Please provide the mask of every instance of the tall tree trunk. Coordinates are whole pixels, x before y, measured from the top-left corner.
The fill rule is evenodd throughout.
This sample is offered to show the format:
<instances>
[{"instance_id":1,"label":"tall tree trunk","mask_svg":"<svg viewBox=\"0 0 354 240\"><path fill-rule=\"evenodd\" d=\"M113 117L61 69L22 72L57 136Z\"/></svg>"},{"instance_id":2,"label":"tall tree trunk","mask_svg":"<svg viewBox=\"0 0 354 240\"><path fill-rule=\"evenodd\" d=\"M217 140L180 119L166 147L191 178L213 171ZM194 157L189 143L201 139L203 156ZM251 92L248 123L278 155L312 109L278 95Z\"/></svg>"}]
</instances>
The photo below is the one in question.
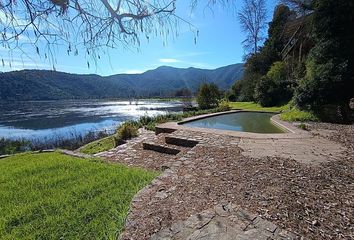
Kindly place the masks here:
<instances>
[{"instance_id":1,"label":"tall tree trunk","mask_svg":"<svg viewBox=\"0 0 354 240\"><path fill-rule=\"evenodd\" d=\"M257 39L255 39L254 48L254 52L256 55L257 51Z\"/></svg>"}]
</instances>

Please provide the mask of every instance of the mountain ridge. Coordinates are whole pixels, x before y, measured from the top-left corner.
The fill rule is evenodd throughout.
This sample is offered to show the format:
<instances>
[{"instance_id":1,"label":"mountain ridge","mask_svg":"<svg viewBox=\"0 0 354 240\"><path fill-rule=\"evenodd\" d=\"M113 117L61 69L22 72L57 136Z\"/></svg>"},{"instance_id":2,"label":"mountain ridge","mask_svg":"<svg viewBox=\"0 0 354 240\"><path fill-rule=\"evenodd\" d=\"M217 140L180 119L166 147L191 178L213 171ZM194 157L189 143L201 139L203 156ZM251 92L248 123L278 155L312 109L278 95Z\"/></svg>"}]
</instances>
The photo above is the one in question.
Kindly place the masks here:
<instances>
[{"instance_id":1,"label":"mountain ridge","mask_svg":"<svg viewBox=\"0 0 354 240\"><path fill-rule=\"evenodd\" d=\"M117 74L106 76L102 76L95 74L82 74L68 73L49 70L22 70L0 73L0 100L46 100L69 99L111 98L150 97L170 97L178 90L184 88L190 88L194 93L202 82L212 82L218 85L222 89L228 89L234 82L242 77L243 73L243 63L238 63L214 69L188 68L178 68L167 66L161 66L155 69L146 71L140 74Z\"/></svg>"}]
</instances>

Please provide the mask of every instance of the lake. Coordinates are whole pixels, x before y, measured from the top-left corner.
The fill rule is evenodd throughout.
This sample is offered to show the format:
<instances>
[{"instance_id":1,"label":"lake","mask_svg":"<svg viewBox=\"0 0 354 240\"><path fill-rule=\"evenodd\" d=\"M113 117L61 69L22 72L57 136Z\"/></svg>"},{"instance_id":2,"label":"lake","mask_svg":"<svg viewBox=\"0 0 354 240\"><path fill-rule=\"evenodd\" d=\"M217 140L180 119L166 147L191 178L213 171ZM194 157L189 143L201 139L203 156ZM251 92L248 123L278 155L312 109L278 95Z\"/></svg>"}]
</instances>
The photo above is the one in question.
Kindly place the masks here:
<instances>
[{"instance_id":1,"label":"lake","mask_svg":"<svg viewBox=\"0 0 354 240\"><path fill-rule=\"evenodd\" d=\"M112 133L120 123L129 120L135 120L144 115L152 116L169 112L177 112L183 110L183 102L175 101L145 100L123 101L115 100L58 100L56 101L24 101L18 102L0 101L0 138L8 138L15 139L20 138L42 140L50 140L53 138L69 138L74 135L83 135L90 131L100 131L105 130Z\"/></svg>"}]
</instances>

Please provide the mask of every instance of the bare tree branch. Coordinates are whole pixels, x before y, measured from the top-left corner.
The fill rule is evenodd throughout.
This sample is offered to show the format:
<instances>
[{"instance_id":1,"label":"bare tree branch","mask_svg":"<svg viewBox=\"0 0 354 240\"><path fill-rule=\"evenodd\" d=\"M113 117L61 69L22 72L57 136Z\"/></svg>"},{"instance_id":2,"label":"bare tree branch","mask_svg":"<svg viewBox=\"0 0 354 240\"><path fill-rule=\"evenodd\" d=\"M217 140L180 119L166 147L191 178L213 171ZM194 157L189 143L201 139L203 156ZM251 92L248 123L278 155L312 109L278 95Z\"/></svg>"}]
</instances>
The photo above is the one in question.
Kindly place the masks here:
<instances>
[{"instance_id":1,"label":"bare tree branch","mask_svg":"<svg viewBox=\"0 0 354 240\"><path fill-rule=\"evenodd\" d=\"M242 28L245 33L247 33L246 39L243 42L245 49L251 49L254 54L258 51L258 45L262 38L263 31L266 26L266 9L265 0L244 0L242 10L238 13L238 17Z\"/></svg>"},{"instance_id":2,"label":"bare tree branch","mask_svg":"<svg viewBox=\"0 0 354 240\"><path fill-rule=\"evenodd\" d=\"M171 31L175 28L180 18L175 14L176 6L176 0L56 0L0 0L0 26L2 29L0 43L2 47L11 50L22 47L25 42L35 48L38 54L44 53L39 48L44 48L49 51L55 46L67 46L67 50L68 54L78 54L78 49L85 48L87 54L96 53L95 58L102 47L107 47L111 48L122 47L130 47L139 46L141 37L145 37L149 39L151 35L159 35L166 38ZM45 52L46 57L53 55L49 52ZM196 29L192 24L188 23L196 31Z\"/></svg>"},{"instance_id":3,"label":"bare tree branch","mask_svg":"<svg viewBox=\"0 0 354 240\"><path fill-rule=\"evenodd\" d=\"M38 55L55 63L55 54L51 51L58 46L67 48L67 55L78 55L80 50L84 50L84 55L99 59L104 48L132 48L139 47L141 38L149 39L153 36L159 36L166 40L168 36L178 31L179 23L188 24L197 38L198 30L192 24L176 15L176 0L0 0L0 27L2 31L0 42L1 46L10 51L20 48L29 48L35 49ZM207 6L223 5L236 2L233 0L208 0ZM192 0L192 4L196 5L198 0Z\"/></svg>"}]
</instances>

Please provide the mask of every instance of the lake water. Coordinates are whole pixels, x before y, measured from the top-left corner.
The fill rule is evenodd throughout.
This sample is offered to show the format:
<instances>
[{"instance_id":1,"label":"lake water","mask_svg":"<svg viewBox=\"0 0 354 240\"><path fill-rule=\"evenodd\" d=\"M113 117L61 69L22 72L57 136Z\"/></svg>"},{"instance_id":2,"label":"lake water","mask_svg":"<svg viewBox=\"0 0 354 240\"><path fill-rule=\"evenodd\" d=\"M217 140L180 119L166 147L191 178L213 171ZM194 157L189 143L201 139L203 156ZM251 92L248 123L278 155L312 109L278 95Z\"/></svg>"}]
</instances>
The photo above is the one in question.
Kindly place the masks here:
<instances>
[{"instance_id":1,"label":"lake water","mask_svg":"<svg viewBox=\"0 0 354 240\"><path fill-rule=\"evenodd\" d=\"M9 102L0 102L0 138L21 138L41 140L49 140L55 137L68 138L73 135L82 135L92 130L97 131L104 130L111 132L121 123L128 120L134 120L145 115L152 116L169 112L174 112L181 111L183 107L183 103L176 101L166 101L150 100L128 101L87 100L60 100L58 101L43 101Z\"/></svg>"},{"instance_id":2,"label":"lake water","mask_svg":"<svg viewBox=\"0 0 354 240\"><path fill-rule=\"evenodd\" d=\"M208 128L237 131L259 133L283 133L283 131L272 123L270 119L274 114L270 113L248 112L241 112L237 113L227 114L222 115L214 116L189 122L183 124L183 125L193 127Z\"/></svg>"}]
</instances>

